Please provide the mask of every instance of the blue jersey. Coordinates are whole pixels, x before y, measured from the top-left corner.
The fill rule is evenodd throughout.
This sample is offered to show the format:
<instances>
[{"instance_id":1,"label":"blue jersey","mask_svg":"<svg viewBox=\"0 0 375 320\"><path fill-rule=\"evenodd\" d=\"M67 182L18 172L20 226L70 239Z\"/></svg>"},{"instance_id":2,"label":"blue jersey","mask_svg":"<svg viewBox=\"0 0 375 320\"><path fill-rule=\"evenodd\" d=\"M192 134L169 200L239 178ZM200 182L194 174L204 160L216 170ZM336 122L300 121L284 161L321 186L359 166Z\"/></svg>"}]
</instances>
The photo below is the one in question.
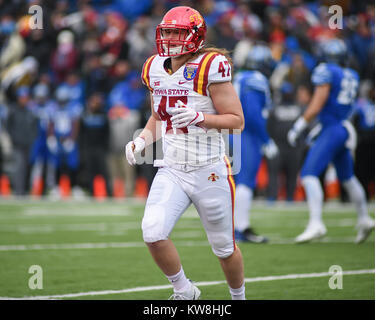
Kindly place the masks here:
<instances>
[{"instance_id":1,"label":"blue jersey","mask_svg":"<svg viewBox=\"0 0 375 320\"><path fill-rule=\"evenodd\" d=\"M30 107L30 108L34 115L38 118L38 124L40 133L41 132L46 132L48 127L49 122L50 122L53 115L56 111L57 109L57 105L55 102L51 101L46 101L45 103L41 103L33 102Z\"/></svg>"},{"instance_id":2,"label":"blue jersey","mask_svg":"<svg viewBox=\"0 0 375 320\"><path fill-rule=\"evenodd\" d=\"M72 102L68 102L65 106L59 106L52 116L51 121L53 122L54 126L55 135L58 137L65 137L70 136L73 128L73 122L79 119L83 110L82 105L77 103Z\"/></svg>"},{"instance_id":3,"label":"blue jersey","mask_svg":"<svg viewBox=\"0 0 375 320\"><path fill-rule=\"evenodd\" d=\"M242 105L245 121L245 127L244 131L259 138L262 143L267 143L269 140L269 136L266 130L266 121L264 114L271 105L270 91L267 78L261 73L257 71L244 71L237 74L234 79L234 86L240 99Z\"/></svg>"},{"instance_id":4,"label":"blue jersey","mask_svg":"<svg viewBox=\"0 0 375 320\"><path fill-rule=\"evenodd\" d=\"M330 91L329 96L323 108L318 116L318 118L323 126L325 126L337 124L348 118L353 108L353 104L358 91L359 77L355 71L349 68L344 68L334 63L321 63L313 70L312 77L312 84L317 85L330 84Z\"/></svg>"}]
</instances>

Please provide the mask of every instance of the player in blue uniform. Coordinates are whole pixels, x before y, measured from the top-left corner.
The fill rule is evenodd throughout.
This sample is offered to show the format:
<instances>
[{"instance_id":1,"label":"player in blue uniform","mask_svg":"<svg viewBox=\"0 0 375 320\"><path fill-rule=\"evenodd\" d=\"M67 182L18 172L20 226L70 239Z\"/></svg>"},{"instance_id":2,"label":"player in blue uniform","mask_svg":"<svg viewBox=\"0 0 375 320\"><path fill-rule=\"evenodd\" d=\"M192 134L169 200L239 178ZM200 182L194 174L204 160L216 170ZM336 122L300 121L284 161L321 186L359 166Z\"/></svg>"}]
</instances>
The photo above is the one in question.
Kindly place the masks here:
<instances>
[{"instance_id":1,"label":"player in blue uniform","mask_svg":"<svg viewBox=\"0 0 375 320\"><path fill-rule=\"evenodd\" d=\"M245 127L241 135L241 165L239 173L235 177L236 184L235 207L235 234L236 240L249 242L260 243L267 242L267 238L256 234L250 226L250 212L253 193L256 183L256 177L261 161L263 153L267 158L272 158L277 155L278 149L275 143L269 136L266 130L266 120L264 115L271 106L271 100L269 87L267 77L271 74L274 62L269 47L262 45L255 45L249 53L245 61L244 70L238 73L234 80L234 85L242 104L245 121Z\"/></svg>"},{"instance_id":2,"label":"player in blue uniform","mask_svg":"<svg viewBox=\"0 0 375 320\"><path fill-rule=\"evenodd\" d=\"M357 94L359 79L358 74L352 69L343 67L347 52L345 43L337 38L322 43L322 52L325 63L321 63L313 70L312 81L315 86L315 90L308 107L302 116L297 120L292 128L288 133L288 140L291 145L295 145L297 139L310 121L317 116L322 126L321 132L307 154L301 173L302 183L304 187L309 208L310 217L309 222L304 232L295 239L296 243L306 242L326 235L326 229L322 219L323 192L318 178L331 161L334 165L339 179L349 195L350 199L355 203L358 216L358 231L356 242L361 244L375 227L375 222L368 214L364 189L354 175L353 170L353 160L350 152L355 146L355 130L347 119L352 111L353 103Z\"/></svg>"},{"instance_id":3,"label":"player in blue uniform","mask_svg":"<svg viewBox=\"0 0 375 320\"><path fill-rule=\"evenodd\" d=\"M57 104L53 101L49 99L49 89L47 85L42 83L40 83L35 86L33 91L34 99L29 107L38 120L38 133L32 148L31 155L31 163L32 167L30 180L33 187L43 176L44 167L47 163L48 158L47 137L47 133L50 120L52 116L56 112Z\"/></svg>"},{"instance_id":4,"label":"player in blue uniform","mask_svg":"<svg viewBox=\"0 0 375 320\"><path fill-rule=\"evenodd\" d=\"M64 86L59 86L56 91L56 98L58 106L50 119L48 131L47 144L49 155L49 171L58 170L63 171L67 171L71 181L71 185L74 186L76 181L76 174L79 164L79 151L77 143L79 124L79 119L83 110L82 104L70 100L70 92L68 88ZM49 182L48 185L55 185L55 182ZM49 176L54 176L54 173L49 173ZM52 190L53 194L56 191Z\"/></svg>"}]
</instances>

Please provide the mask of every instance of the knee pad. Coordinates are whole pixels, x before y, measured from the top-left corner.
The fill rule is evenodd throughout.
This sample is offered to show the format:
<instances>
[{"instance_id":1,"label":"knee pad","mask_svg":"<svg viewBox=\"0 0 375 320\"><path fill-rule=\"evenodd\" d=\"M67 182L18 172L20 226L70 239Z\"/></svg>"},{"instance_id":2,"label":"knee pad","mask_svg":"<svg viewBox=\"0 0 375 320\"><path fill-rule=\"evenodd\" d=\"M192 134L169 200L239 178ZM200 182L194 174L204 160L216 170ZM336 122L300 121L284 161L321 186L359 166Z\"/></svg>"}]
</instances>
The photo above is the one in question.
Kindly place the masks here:
<instances>
[{"instance_id":1,"label":"knee pad","mask_svg":"<svg viewBox=\"0 0 375 320\"><path fill-rule=\"evenodd\" d=\"M205 227L207 236L213 252L217 257L221 258L225 258L229 256L233 253L234 249L234 244L232 226L232 215L225 211L228 210L232 210L220 199L209 199L205 198L200 201L200 210L203 210L205 217Z\"/></svg>"},{"instance_id":2,"label":"knee pad","mask_svg":"<svg viewBox=\"0 0 375 320\"><path fill-rule=\"evenodd\" d=\"M355 202L359 202L366 201L366 197L365 192L362 186L358 180L355 176L352 176L351 178L347 180L342 182L342 183L348 194L351 200Z\"/></svg>"},{"instance_id":3,"label":"knee pad","mask_svg":"<svg viewBox=\"0 0 375 320\"><path fill-rule=\"evenodd\" d=\"M165 208L161 205L154 204L152 205L146 206L144 216L142 220L142 227L143 237L144 241L149 243L168 239L168 233L165 229Z\"/></svg>"},{"instance_id":4,"label":"knee pad","mask_svg":"<svg viewBox=\"0 0 375 320\"><path fill-rule=\"evenodd\" d=\"M220 239L210 242L212 249L213 253L219 258L223 259L228 257L232 255L235 249L235 244L233 239L229 240L223 237L223 239Z\"/></svg>"}]
</instances>

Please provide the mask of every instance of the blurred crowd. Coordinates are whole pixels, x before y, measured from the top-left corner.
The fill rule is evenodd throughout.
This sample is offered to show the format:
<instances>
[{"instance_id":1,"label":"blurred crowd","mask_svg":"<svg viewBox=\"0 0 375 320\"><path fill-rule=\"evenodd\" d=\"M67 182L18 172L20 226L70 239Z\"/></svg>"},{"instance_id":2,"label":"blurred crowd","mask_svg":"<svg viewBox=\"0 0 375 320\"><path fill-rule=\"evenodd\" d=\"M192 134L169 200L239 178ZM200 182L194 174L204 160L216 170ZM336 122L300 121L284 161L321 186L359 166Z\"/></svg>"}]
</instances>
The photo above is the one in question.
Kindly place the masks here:
<instances>
[{"instance_id":1,"label":"blurred crowd","mask_svg":"<svg viewBox=\"0 0 375 320\"><path fill-rule=\"evenodd\" d=\"M249 48L257 41L265 42L270 46L277 65L270 79L274 105L269 115L269 132L279 147L280 155L274 160L265 163L259 176L259 190L263 189L268 199L273 200L281 197L293 201L298 187L298 173L308 144L304 143L292 150L286 143L286 132L308 104L313 89L310 82L311 71L319 61L318 42L326 38L339 37L345 40L350 52L349 65L358 71L361 77L360 93L353 119L359 135L356 159L357 175L370 195L375 179L375 36L375 4L370 1L236 0L56 0L0 0L0 182L0 192L5 192L7 181L2 179L9 177L11 192L16 195L43 194L59 197L66 180L74 196L78 197L84 193L124 197L145 194L156 171L150 164L130 168L124 156L124 145L133 138L135 130L142 127L150 115L148 92L141 82L140 72L145 59L155 53L155 28L167 11L175 5L188 5L200 11L205 18L208 28L206 45L225 48L231 52L235 68L240 71ZM338 3L343 9L343 29L330 29L328 23L332 15L327 8ZM39 5L43 11L42 29L31 29L29 7ZM327 172L322 180L335 181L333 172Z\"/></svg>"}]
</instances>

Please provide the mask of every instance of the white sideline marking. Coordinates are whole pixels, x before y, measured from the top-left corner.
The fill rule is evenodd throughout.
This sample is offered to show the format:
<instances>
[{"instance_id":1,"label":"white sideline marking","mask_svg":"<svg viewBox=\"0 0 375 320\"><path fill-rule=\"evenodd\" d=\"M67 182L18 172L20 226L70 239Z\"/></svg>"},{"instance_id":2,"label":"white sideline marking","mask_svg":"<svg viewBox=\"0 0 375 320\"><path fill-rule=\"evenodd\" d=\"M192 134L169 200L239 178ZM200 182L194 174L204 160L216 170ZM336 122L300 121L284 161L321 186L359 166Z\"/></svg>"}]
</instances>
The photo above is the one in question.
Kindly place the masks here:
<instances>
[{"instance_id":1,"label":"white sideline marking","mask_svg":"<svg viewBox=\"0 0 375 320\"><path fill-rule=\"evenodd\" d=\"M137 287L128 289L116 290L111 290L95 291L85 292L66 294L55 295L37 296L28 296L20 298L10 297L0 297L0 300L39 300L54 299L73 298L87 296L95 296L115 294L128 293L150 291L169 289L172 288L172 285L159 285L157 286L153 286ZM295 274L273 276L269 276L249 278L245 278L245 282L248 283L268 281L301 279L310 278L315 278L322 277L331 276L332 274L328 272L323 272L319 273ZM342 274L347 275L375 274L375 269L366 269L362 270L343 271ZM195 285L200 286L210 286L215 285L226 284L225 280L220 281L211 281L195 282Z\"/></svg>"}]
</instances>

